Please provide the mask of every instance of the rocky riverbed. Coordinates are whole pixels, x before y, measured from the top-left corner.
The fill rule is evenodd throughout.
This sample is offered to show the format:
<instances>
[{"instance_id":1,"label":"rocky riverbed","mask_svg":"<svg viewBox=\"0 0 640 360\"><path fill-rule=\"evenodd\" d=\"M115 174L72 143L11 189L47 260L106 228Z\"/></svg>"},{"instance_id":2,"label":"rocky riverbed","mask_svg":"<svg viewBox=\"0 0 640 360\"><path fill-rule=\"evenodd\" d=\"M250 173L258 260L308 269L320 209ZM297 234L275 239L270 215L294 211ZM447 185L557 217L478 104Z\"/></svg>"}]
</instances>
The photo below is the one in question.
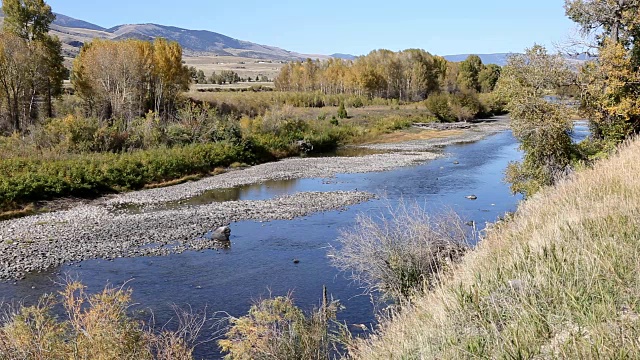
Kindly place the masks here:
<instances>
[{"instance_id":1,"label":"rocky riverbed","mask_svg":"<svg viewBox=\"0 0 640 360\"><path fill-rule=\"evenodd\" d=\"M0 280L22 278L26 273L42 271L66 263L96 258L114 259L120 257L152 256L163 255L191 250L212 249L227 245L209 239L204 235L220 226L243 220L269 221L274 220L287 220L317 212L339 209L372 199L374 194L356 191L309 192L260 201L236 201L195 206L187 206L172 210L157 211L134 214L110 211L109 207L98 205L82 205L66 211L61 211L7 221L0 223Z\"/></svg>"},{"instance_id":2,"label":"rocky riverbed","mask_svg":"<svg viewBox=\"0 0 640 360\"><path fill-rule=\"evenodd\" d=\"M465 143L478 141L492 134L509 129L509 120L508 116L499 116L489 120L474 122L450 123L418 124L414 127L431 130L463 130L464 132L457 136L442 138L437 138L426 140L415 140L397 143L383 144L375 144L364 146L369 149L383 151L413 151L418 152L429 151L433 151L438 148L459 143Z\"/></svg>"},{"instance_id":3,"label":"rocky riverbed","mask_svg":"<svg viewBox=\"0 0 640 360\"><path fill-rule=\"evenodd\" d=\"M386 171L438 158L443 155L437 147L454 143L474 141L507 128L508 124L506 117L494 121L472 125L464 134L453 138L412 141L394 144L369 145L370 148L394 152L353 157L293 158L234 171L193 182L163 188L126 193L72 206L68 209L23 218L0 222L0 278L5 280L21 278L27 273L41 271L68 263L97 258L112 259L122 257L155 256L194 250L213 249L227 245L209 239L204 235L220 226L243 220L269 221L274 220L287 220L313 213L339 209L373 199L374 194L356 191L304 192L272 199L256 201L233 201L200 205L183 205L168 209L164 205L198 196L210 190L231 188L270 181L306 178L329 178L341 173L362 173ZM135 207L141 211L127 211L130 206Z\"/></svg>"},{"instance_id":4,"label":"rocky riverbed","mask_svg":"<svg viewBox=\"0 0 640 360\"><path fill-rule=\"evenodd\" d=\"M168 187L121 194L106 201L106 206L120 206L128 204L147 207L181 200L197 196L207 191L218 189L225 189L277 180L287 180L305 178L329 178L341 173L361 173L385 171L434 159L442 155L434 152L399 152L395 153L376 154L356 157L289 158L276 162L262 164L242 170L230 172L196 181Z\"/></svg>"}]
</instances>

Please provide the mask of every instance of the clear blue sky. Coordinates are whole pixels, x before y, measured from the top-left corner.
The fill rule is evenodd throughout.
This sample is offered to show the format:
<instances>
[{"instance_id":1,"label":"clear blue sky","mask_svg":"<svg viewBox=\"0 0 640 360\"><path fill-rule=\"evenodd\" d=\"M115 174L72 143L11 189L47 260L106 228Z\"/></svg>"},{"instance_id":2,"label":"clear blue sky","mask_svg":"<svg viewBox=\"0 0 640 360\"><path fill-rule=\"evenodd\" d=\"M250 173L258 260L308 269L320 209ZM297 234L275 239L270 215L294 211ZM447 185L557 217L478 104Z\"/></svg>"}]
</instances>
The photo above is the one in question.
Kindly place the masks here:
<instances>
[{"instance_id":1,"label":"clear blue sky","mask_svg":"<svg viewBox=\"0 0 640 360\"><path fill-rule=\"evenodd\" d=\"M389 1L335 0L313 1L305 0L291 1L265 0L129 0L48 0L54 11L108 28L125 23L155 23L193 29L213 31L236 38L308 54L348 53L358 55L380 48L399 50L407 48L421 48L439 55L469 53L519 52L536 43L552 47L554 43L565 41L575 27L564 15L563 0L537 0L533 1L513 0L403 0Z\"/></svg>"}]
</instances>

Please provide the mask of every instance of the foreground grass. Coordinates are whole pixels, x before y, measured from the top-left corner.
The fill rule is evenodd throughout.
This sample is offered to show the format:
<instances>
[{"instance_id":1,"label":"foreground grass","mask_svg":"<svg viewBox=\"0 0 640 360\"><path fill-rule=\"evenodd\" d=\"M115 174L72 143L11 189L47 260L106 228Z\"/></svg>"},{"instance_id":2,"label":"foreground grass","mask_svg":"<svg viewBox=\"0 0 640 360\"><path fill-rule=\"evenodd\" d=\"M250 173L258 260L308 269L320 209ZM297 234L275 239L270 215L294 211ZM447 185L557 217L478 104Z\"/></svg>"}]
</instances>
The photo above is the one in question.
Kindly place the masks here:
<instances>
[{"instance_id":1,"label":"foreground grass","mask_svg":"<svg viewBox=\"0 0 640 360\"><path fill-rule=\"evenodd\" d=\"M640 358L640 205L640 141L635 141L622 148L619 153L553 188L541 192L523 204L512 218L493 227L477 250L468 255L449 280L434 291L417 298L413 306L382 325L380 331L370 339L357 341L351 354L356 359L507 358L514 359L571 358L577 359L594 358L613 359Z\"/></svg>"}]
</instances>

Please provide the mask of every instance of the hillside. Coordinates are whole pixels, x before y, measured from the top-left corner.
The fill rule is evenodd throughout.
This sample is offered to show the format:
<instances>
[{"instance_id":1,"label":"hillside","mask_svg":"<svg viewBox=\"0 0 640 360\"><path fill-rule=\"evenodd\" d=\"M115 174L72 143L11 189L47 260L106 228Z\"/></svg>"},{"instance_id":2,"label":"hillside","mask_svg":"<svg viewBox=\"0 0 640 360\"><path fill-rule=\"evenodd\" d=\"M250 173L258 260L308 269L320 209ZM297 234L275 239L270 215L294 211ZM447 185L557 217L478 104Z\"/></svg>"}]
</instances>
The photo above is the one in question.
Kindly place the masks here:
<instances>
[{"instance_id":1,"label":"hillside","mask_svg":"<svg viewBox=\"0 0 640 360\"><path fill-rule=\"evenodd\" d=\"M640 358L640 276L640 204L637 200L640 196L640 139L622 147L619 153L595 165L593 169L579 171L570 179L538 194L522 204L514 216L490 230L478 249L469 255L452 275L437 289L416 299L415 306L382 325L382 330L370 340L360 340L354 359L454 359L467 358L490 359L625 359Z\"/></svg>"},{"instance_id":2,"label":"hillside","mask_svg":"<svg viewBox=\"0 0 640 360\"><path fill-rule=\"evenodd\" d=\"M56 14L57 18L51 26L51 33L58 36L63 43L64 55L69 59L76 55L83 44L96 38L113 39L126 39L131 38L147 40L151 40L157 37L162 37L180 43L186 56L234 56L239 57L272 60L288 60L303 59L310 56L289 51L279 48L236 39L212 31L200 30L192 30L155 24L130 24L117 26L107 30L101 26L60 14ZM0 10L0 23L3 19L3 15ZM310 57L316 58L317 54Z\"/></svg>"}]
</instances>

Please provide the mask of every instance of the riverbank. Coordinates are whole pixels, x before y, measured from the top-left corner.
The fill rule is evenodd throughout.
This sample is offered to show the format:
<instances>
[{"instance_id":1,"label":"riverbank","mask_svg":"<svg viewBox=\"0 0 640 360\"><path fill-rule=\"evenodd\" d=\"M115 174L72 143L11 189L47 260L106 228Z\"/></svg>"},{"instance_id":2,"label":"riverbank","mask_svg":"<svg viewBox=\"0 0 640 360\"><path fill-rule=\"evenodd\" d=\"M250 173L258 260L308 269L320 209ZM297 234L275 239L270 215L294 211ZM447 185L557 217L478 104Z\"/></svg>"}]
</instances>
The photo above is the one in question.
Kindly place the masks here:
<instances>
[{"instance_id":1,"label":"riverbank","mask_svg":"<svg viewBox=\"0 0 640 360\"><path fill-rule=\"evenodd\" d=\"M261 201L234 201L193 206L178 203L215 189L225 189L270 181L306 178L329 178L341 173L361 173L386 171L435 159L443 154L431 151L407 151L351 157L292 158L229 172L200 180L162 188L125 193L87 202L70 202L66 204L69 209L0 222L0 279L21 278L25 273L42 271L66 263L95 258L108 258L165 255L182 251L215 248L221 244L201 239L205 234L219 226L242 220L260 220L289 219L317 212L337 209L372 199L373 194L355 191L303 192L289 196ZM497 127L486 127L484 134L488 135L501 129ZM424 140L425 144L439 140ZM425 147L433 150L435 145Z\"/></svg>"},{"instance_id":2,"label":"riverbank","mask_svg":"<svg viewBox=\"0 0 640 360\"><path fill-rule=\"evenodd\" d=\"M638 302L640 259L640 181L637 175L640 170L640 140L622 147L619 153L596 164L594 168L578 172L570 179L543 191L522 204L515 215L491 228L477 250L469 254L451 277L435 290L416 299L414 305L383 324L373 337L357 342L351 355L357 359L436 358L552 358L573 359L596 358L640 358L640 306Z\"/></svg>"},{"instance_id":3,"label":"riverbank","mask_svg":"<svg viewBox=\"0 0 640 360\"><path fill-rule=\"evenodd\" d=\"M0 280L22 278L26 273L43 271L66 263L98 258L112 259L121 257L160 256L179 253L189 250L215 249L227 245L207 238L206 234L218 227L242 220L270 221L291 219L317 212L339 209L371 199L373 194L355 191L343 192L310 192L261 201L235 201L197 206L185 206L177 209L139 213L117 211L101 205L90 205L78 206L73 209L17 219L0 223Z\"/></svg>"}]
</instances>

